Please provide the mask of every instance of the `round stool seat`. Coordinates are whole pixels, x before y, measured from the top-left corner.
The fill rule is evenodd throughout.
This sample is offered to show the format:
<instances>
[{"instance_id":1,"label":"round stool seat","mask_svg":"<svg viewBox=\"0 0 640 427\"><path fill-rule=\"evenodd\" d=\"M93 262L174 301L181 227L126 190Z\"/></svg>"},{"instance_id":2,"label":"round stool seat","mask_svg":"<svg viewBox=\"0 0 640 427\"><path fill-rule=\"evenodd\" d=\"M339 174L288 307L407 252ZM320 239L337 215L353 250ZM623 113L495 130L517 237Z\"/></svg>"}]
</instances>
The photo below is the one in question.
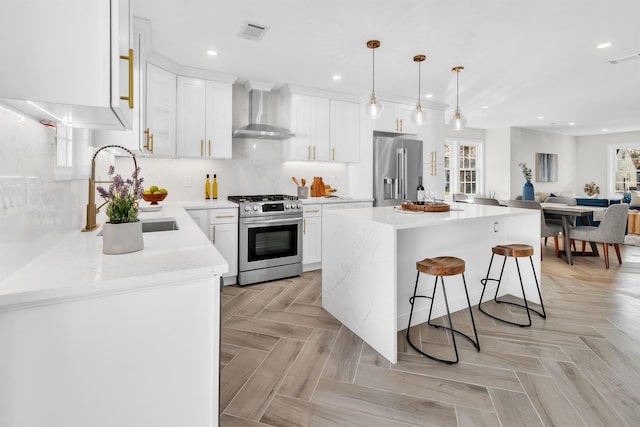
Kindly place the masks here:
<instances>
[{"instance_id":1,"label":"round stool seat","mask_svg":"<svg viewBox=\"0 0 640 427\"><path fill-rule=\"evenodd\" d=\"M432 258L426 258L416 263L417 270L425 274L436 276L450 276L462 274L465 270L465 261L457 257L445 256Z\"/></svg>"},{"instance_id":2,"label":"round stool seat","mask_svg":"<svg viewBox=\"0 0 640 427\"><path fill-rule=\"evenodd\" d=\"M498 245L492 248L492 253L508 257L528 257L533 255L533 248L531 245L521 244L510 244L506 245Z\"/></svg>"}]
</instances>

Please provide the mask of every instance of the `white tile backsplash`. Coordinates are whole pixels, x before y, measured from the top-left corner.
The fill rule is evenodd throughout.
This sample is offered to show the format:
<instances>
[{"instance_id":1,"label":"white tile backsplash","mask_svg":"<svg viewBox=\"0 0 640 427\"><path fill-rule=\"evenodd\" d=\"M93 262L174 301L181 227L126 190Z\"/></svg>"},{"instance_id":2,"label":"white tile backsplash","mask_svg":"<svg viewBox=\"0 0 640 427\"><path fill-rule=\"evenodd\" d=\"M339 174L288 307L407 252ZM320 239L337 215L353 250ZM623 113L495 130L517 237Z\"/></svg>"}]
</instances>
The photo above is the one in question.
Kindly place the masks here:
<instances>
[{"instance_id":1,"label":"white tile backsplash","mask_svg":"<svg viewBox=\"0 0 640 427\"><path fill-rule=\"evenodd\" d=\"M55 129L43 125L28 118L21 120L15 115L0 108L0 281L28 263L40 253L52 247L63 237L82 228L86 203L87 180L54 181L54 170L56 158Z\"/></svg>"}]
</instances>

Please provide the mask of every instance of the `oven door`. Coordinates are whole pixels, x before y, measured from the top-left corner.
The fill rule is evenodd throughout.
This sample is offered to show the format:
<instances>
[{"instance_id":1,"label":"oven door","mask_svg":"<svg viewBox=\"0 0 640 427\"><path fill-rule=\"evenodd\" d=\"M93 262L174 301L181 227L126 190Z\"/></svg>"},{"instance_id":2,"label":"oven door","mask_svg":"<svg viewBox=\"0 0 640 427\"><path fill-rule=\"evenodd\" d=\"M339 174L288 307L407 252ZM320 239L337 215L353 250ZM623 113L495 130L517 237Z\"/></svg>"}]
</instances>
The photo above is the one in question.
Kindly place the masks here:
<instances>
[{"instance_id":1,"label":"oven door","mask_svg":"<svg viewBox=\"0 0 640 427\"><path fill-rule=\"evenodd\" d=\"M284 215L256 218L240 218L239 255L239 271L245 271L303 262L302 261L302 216L294 217Z\"/></svg>"}]
</instances>

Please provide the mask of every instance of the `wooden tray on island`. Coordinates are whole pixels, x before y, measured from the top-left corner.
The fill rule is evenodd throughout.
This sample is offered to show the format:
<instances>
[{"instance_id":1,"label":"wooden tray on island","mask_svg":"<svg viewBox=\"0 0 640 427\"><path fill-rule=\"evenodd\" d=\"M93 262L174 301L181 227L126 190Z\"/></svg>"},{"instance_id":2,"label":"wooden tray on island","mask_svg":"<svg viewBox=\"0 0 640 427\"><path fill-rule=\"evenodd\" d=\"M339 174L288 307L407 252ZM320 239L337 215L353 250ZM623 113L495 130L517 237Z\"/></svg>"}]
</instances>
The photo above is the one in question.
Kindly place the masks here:
<instances>
[{"instance_id":1,"label":"wooden tray on island","mask_svg":"<svg viewBox=\"0 0 640 427\"><path fill-rule=\"evenodd\" d=\"M450 205L446 203L428 204L420 205L403 203L401 206L403 210L415 211L432 212L446 212L450 211Z\"/></svg>"}]
</instances>

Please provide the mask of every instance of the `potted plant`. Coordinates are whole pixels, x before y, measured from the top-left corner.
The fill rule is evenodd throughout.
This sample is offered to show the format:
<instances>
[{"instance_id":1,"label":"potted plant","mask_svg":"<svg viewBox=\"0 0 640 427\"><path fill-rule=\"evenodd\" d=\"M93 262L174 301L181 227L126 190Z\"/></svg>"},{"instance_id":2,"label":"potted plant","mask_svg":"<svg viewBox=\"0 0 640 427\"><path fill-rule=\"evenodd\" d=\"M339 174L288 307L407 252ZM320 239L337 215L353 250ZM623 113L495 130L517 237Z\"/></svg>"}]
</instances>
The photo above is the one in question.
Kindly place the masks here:
<instances>
[{"instance_id":1,"label":"potted plant","mask_svg":"<svg viewBox=\"0 0 640 427\"><path fill-rule=\"evenodd\" d=\"M526 181L523 187L523 197L522 195L523 200L535 200L534 190L533 185L531 182L532 177L532 173L531 169L527 167L526 163L519 163L518 167L520 167L524 177Z\"/></svg>"},{"instance_id":2,"label":"potted plant","mask_svg":"<svg viewBox=\"0 0 640 427\"><path fill-rule=\"evenodd\" d=\"M144 190L142 186L143 178L139 178L140 168L138 167L134 171L130 178L125 180L118 174L112 177L108 190L101 186L96 189L105 200L108 205L106 211L109 221L103 225L103 254L120 254L138 251L143 248L142 224L138 217L138 201L142 196ZM110 178L114 173L114 166L110 166L108 172Z\"/></svg>"},{"instance_id":3,"label":"potted plant","mask_svg":"<svg viewBox=\"0 0 640 427\"><path fill-rule=\"evenodd\" d=\"M599 194L599 188L593 181L586 184L585 185L583 190L589 197L593 198L598 196Z\"/></svg>"}]
</instances>

